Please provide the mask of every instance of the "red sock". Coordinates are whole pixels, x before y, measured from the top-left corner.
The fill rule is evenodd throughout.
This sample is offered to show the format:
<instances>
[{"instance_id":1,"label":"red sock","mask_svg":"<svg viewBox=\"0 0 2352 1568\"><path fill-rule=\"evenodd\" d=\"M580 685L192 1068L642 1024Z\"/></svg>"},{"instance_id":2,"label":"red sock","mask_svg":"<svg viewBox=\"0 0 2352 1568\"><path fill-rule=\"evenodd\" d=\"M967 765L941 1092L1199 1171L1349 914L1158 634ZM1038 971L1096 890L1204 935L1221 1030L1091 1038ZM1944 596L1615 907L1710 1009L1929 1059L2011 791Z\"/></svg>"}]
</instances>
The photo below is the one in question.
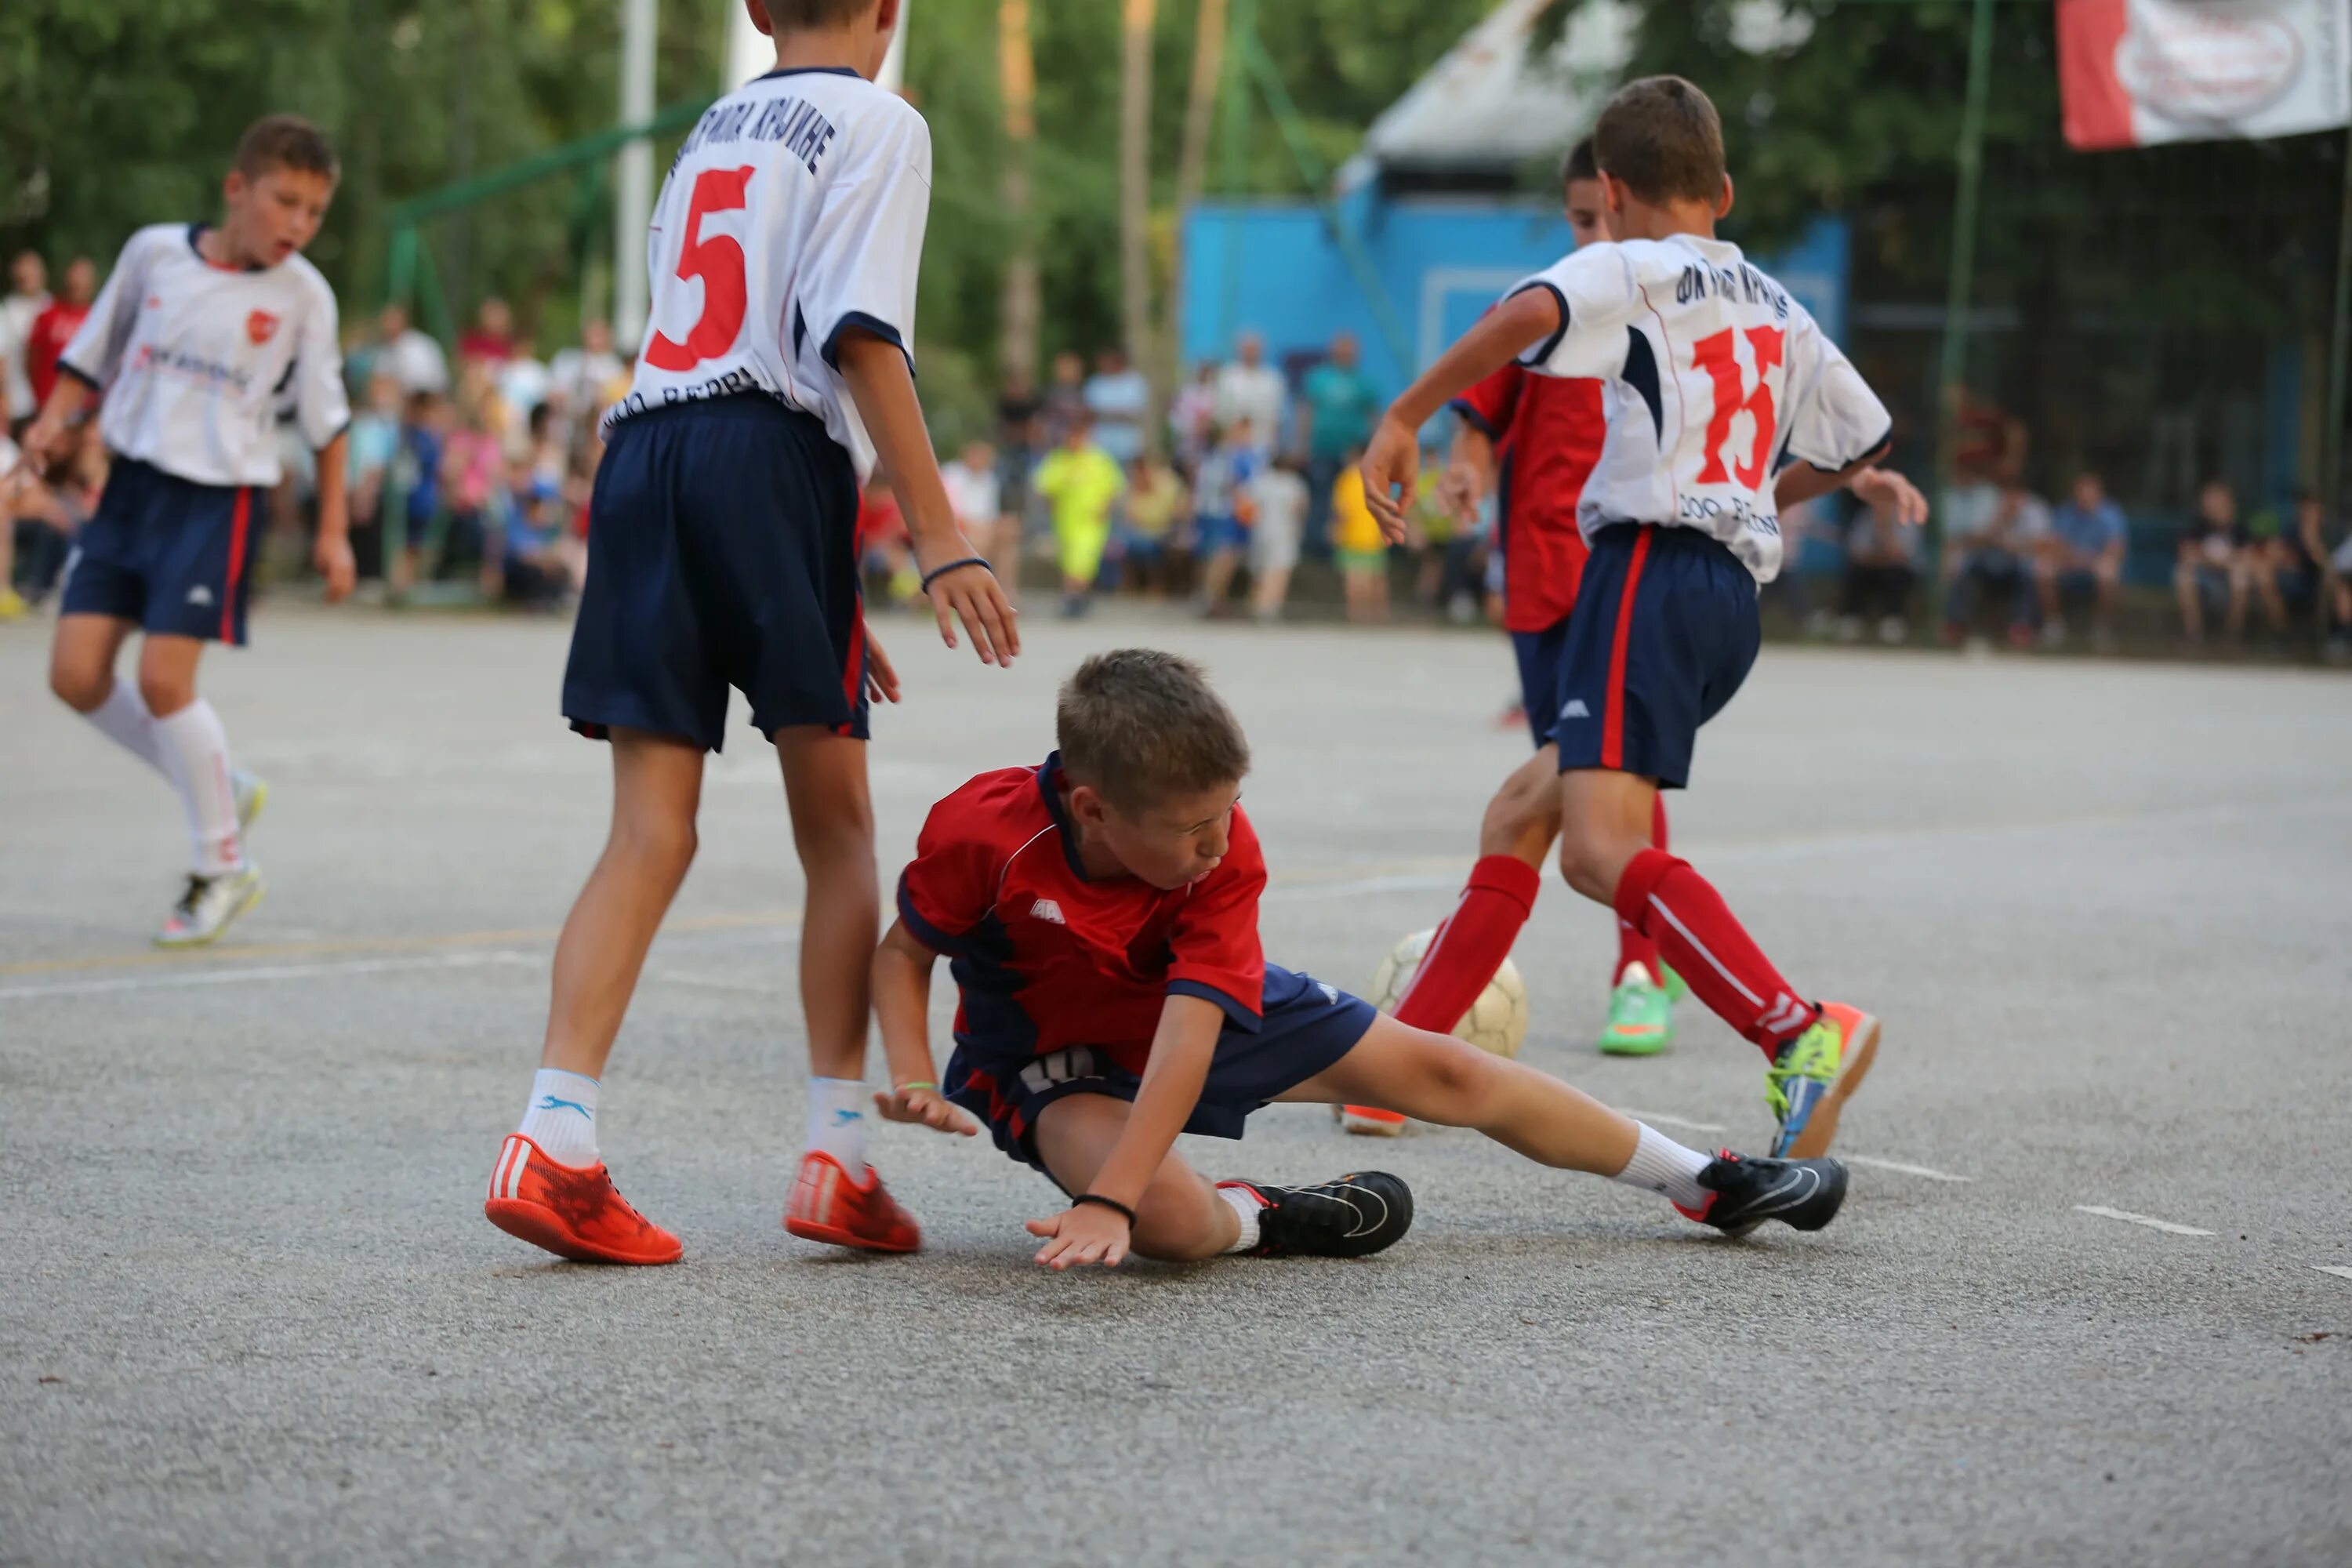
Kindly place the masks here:
<instances>
[{"instance_id":1,"label":"red sock","mask_svg":"<svg viewBox=\"0 0 2352 1568\"><path fill-rule=\"evenodd\" d=\"M1635 925L1621 917L1619 921L1620 933L1620 952L1612 979L1612 984L1622 982L1626 967L1636 963L1641 963L1654 983L1660 981L1660 960L1657 943ZM1662 851L1668 847L1667 824L1663 790L1654 793L1652 847Z\"/></svg>"},{"instance_id":2,"label":"red sock","mask_svg":"<svg viewBox=\"0 0 2352 1568\"><path fill-rule=\"evenodd\" d=\"M1402 1023L1437 1033L1449 1033L1468 1011L1502 964L1528 917L1541 885L1540 872L1512 856L1497 855L1484 857L1475 866L1454 910L1438 928L1394 1015Z\"/></svg>"},{"instance_id":3,"label":"red sock","mask_svg":"<svg viewBox=\"0 0 2352 1568\"><path fill-rule=\"evenodd\" d=\"M1771 1057L1786 1039L1811 1025L1818 1010L1800 999L1737 921L1715 889L1685 863L1659 848L1640 851L1626 867L1612 901L1620 916L1642 927L1699 997L1724 1020Z\"/></svg>"}]
</instances>

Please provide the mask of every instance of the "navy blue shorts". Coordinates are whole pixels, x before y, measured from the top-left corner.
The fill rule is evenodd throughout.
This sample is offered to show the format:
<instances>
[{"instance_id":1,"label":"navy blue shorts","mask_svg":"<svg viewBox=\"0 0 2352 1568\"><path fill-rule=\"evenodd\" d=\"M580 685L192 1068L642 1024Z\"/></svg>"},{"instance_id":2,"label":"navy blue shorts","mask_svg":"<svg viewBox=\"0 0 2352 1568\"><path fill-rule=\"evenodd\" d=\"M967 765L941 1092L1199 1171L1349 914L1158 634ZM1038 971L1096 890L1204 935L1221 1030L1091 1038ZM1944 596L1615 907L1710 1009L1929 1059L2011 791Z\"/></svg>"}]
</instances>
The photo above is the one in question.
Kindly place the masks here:
<instances>
[{"instance_id":1,"label":"navy blue shorts","mask_svg":"<svg viewBox=\"0 0 2352 1568\"><path fill-rule=\"evenodd\" d=\"M1268 964L1265 971L1261 1027L1254 1031L1229 1025L1221 1034L1199 1101L1183 1131L1237 1140L1250 1113L1334 1065L1361 1040L1377 1016L1371 1005L1307 976ZM1009 1059L974 1051L960 1039L942 1082L945 1096L980 1119L1005 1153L1045 1172L1034 1142L1034 1124L1045 1107L1069 1094L1092 1093L1133 1101L1141 1079L1100 1049L1079 1045L1038 1057Z\"/></svg>"},{"instance_id":2,"label":"navy blue shorts","mask_svg":"<svg viewBox=\"0 0 2352 1568\"><path fill-rule=\"evenodd\" d=\"M1202 514L1195 518L1196 552L1204 556L1223 551L1244 549L1248 542L1248 533L1236 518L1227 514Z\"/></svg>"},{"instance_id":3,"label":"navy blue shorts","mask_svg":"<svg viewBox=\"0 0 2352 1568\"><path fill-rule=\"evenodd\" d=\"M1595 538L1569 622L1552 739L1559 743L1560 770L1604 769L1649 777L1664 788L1686 785L1696 731L1731 700L1753 665L1760 642L1758 586L1748 570L1718 541L1690 529L1620 525L1604 528Z\"/></svg>"},{"instance_id":4,"label":"navy blue shorts","mask_svg":"<svg viewBox=\"0 0 2352 1568\"><path fill-rule=\"evenodd\" d=\"M199 638L239 646L246 642L250 558L262 525L257 488L205 485L182 479L142 461L115 456L95 512L75 535L60 602L60 614L90 614L135 622L147 632Z\"/></svg>"},{"instance_id":5,"label":"navy blue shorts","mask_svg":"<svg viewBox=\"0 0 2352 1568\"><path fill-rule=\"evenodd\" d=\"M589 562L563 685L562 711L578 731L601 739L615 725L677 736L712 752L720 749L730 686L746 694L753 727L765 736L788 726L821 725L858 740L866 738L866 647L856 539L857 483L850 458L815 418L757 394L656 407L616 423L594 482L589 530Z\"/></svg>"},{"instance_id":6,"label":"navy blue shorts","mask_svg":"<svg viewBox=\"0 0 2352 1568\"><path fill-rule=\"evenodd\" d=\"M1539 749L1550 741L1565 698L1561 687L1570 617L1565 617L1539 632L1512 632L1510 637L1518 668L1523 710L1535 746Z\"/></svg>"}]
</instances>

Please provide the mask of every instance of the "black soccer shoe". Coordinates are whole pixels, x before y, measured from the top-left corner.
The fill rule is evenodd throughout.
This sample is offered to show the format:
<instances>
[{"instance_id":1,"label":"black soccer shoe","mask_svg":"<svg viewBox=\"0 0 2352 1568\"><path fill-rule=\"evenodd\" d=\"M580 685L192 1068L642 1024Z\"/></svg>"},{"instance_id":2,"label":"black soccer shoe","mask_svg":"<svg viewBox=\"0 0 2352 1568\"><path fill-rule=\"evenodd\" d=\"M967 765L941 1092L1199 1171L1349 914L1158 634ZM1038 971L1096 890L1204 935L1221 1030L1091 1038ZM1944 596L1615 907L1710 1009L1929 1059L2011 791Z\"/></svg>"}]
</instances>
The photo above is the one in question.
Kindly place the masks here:
<instances>
[{"instance_id":1,"label":"black soccer shoe","mask_svg":"<svg viewBox=\"0 0 2352 1568\"><path fill-rule=\"evenodd\" d=\"M1260 1196L1266 1204L1258 1215L1260 1241L1254 1255L1360 1258L1381 1251L1403 1237L1412 1222L1413 1205L1410 1189L1401 1178L1386 1173L1363 1171L1310 1185L1284 1187L1248 1181L1220 1184L1245 1188Z\"/></svg>"},{"instance_id":2,"label":"black soccer shoe","mask_svg":"<svg viewBox=\"0 0 2352 1568\"><path fill-rule=\"evenodd\" d=\"M1682 1210L1686 1215L1736 1237L1747 1235L1767 1220L1775 1220L1804 1232L1821 1230L1836 1215L1847 1190L1847 1168L1836 1159L1786 1160L1744 1157L1725 1152L1696 1177L1711 1193L1704 1208Z\"/></svg>"}]
</instances>

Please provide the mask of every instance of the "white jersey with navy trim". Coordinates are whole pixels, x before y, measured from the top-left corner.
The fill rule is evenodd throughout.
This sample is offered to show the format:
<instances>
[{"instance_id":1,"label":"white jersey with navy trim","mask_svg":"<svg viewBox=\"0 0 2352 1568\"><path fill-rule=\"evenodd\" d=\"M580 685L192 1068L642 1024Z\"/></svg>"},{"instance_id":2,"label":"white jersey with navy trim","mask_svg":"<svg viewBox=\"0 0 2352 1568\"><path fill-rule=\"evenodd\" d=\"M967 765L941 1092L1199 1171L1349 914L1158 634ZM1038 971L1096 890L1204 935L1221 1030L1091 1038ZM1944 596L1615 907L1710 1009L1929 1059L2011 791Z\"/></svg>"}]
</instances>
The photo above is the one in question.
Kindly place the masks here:
<instances>
[{"instance_id":1,"label":"white jersey with navy trim","mask_svg":"<svg viewBox=\"0 0 2352 1568\"><path fill-rule=\"evenodd\" d=\"M103 393L100 431L109 448L189 481L215 486L275 486L282 476L275 426L281 398L289 403L302 436L314 447L325 447L351 421L339 351L337 303L323 276L299 254L269 268L237 269L207 263L197 248L202 225L165 224L141 228L126 243L88 318L61 357L60 368Z\"/></svg>"},{"instance_id":2,"label":"white jersey with navy trim","mask_svg":"<svg viewBox=\"0 0 2352 1568\"><path fill-rule=\"evenodd\" d=\"M1645 523L1695 529L1723 542L1761 584L1778 575L1784 555L1772 479L1786 460L1802 460L1826 470L1841 469L1880 448L1892 432L1887 409L1801 304L1726 241L1680 234L1670 238L1586 245L1511 290L1546 288L1561 305L1561 331L1521 357L1539 374L1602 380L1609 426L1601 455L1581 494L1578 523L1587 541L1612 523Z\"/></svg>"},{"instance_id":3,"label":"white jersey with navy trim","mask_svg":"<svg viewBox=\"0 0 2352 1568\"><path fill-rule=\"evenodd\" d=\"M845 68L776 70L733 91L706 110L679 149L655 210L649 241L650 312L630 392L613 415L618 420L651 406L746 392L764 393L817 416L854 459L861 482L874 468L874 448L837 368L840 335L853 326L908 349L912 341L918 270L930 195L931 151L927 123L910 105Z\"/></svg>"}]
</instances>

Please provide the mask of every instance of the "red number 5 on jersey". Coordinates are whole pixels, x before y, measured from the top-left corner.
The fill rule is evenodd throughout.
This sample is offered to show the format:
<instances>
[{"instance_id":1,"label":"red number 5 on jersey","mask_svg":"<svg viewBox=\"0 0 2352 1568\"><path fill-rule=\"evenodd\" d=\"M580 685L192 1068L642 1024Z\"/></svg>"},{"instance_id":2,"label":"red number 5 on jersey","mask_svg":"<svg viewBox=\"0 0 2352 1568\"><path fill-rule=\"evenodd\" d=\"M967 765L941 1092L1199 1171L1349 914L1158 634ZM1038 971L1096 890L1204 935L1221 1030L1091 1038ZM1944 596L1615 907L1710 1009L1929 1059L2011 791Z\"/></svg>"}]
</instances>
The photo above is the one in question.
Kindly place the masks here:
<instances>
[{"instance_id":1,"label":"red number 5 on jersey","mask_svg":"<svg viewBox=\"0 0 2352 1568\"><path fill-rule=\"evenodd\" d=\"M746 258L740 243L730 235L702 235L703 219L710 213L744 208L752 165L703 171L697 175L691 193L684 243L675 273L679 279L702 279L703 309L683 344L657 332L644 348L645 359L660 370L682 373L732 348L744 322L747 300Z\"/></svg>"},{"instance_id":2,"label":"red number 5 on jersey","mask_svg":"<svg viewBox=\"0 0 2352 1568\"><path fill-rule=\"evenodd\" d=\"M1698 341L1694 347L1694 366L1706 374L1714 384L1714 407L1706 436L1705 459L1697 483L1718 483L1734 477L1742 487L1753 490L1764 476L1777 426L1777 414L1768 376L1782 363L1785 335L1780 328L1750 328L1746 332L1757 366L1757 383L1752 392L1745 387L1743 373L1736 358L1734 331L1727 328ZM1754 414L1754 439L1748 458L1727 475L1723 449L1729 437L1732 420L1743 409Z\"/></svg>"}]
</instances>

